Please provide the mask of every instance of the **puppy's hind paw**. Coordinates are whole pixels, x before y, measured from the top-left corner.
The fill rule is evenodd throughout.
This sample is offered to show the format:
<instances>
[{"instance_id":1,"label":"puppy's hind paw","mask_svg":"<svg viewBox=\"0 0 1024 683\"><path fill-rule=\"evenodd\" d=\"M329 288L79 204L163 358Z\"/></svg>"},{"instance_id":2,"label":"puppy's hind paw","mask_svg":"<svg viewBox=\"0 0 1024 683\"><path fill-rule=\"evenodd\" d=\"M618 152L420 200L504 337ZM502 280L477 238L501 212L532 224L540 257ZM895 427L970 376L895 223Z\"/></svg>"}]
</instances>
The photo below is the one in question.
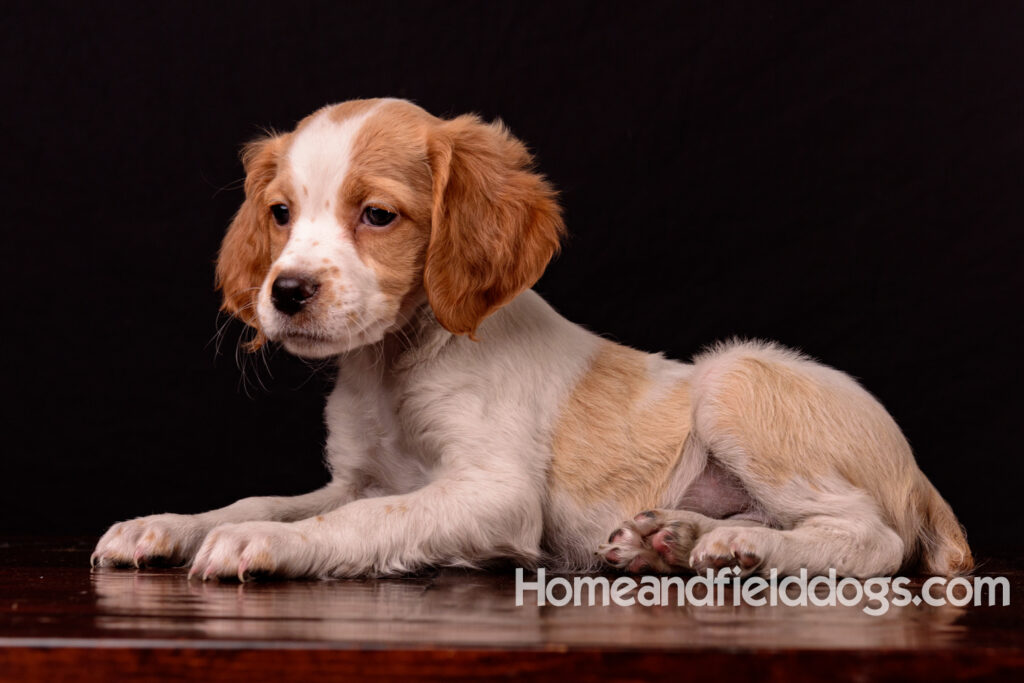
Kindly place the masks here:
<instances>
[{"instance_id":1,"label":"puppy's hind paw","mask_svg":"<svg viewBox=\"0 0 1024 683\"><path fill-rule=\"evenodd\" d=\"M618 569L636 573L651 569L653 563L657 563L657 558L652 552L649 546L644 543L643 537L634 526L627 524L613 531L607 542L599 546L597 552L607 563Z\"/></svg>"},{"instance_id":2,"label":"puppy's hind paw","mask_svg":"<svg viewBox=\"0 0 1024 683\"><path fill-rule=\"evenodd\" d=\"M716 571L725 568L738 568L740 574L745 576L755 572L762 566L764 554L757 541L757 531L746 527L720 527L701 536L693 548L689 561L695 571L700 573L709 569Z\"/></svg>"},{"instance_id":3,"label":"puppy's hind paw","mask_svg":"<svg viewBox=\"0 0 1024 683\"><path fill-rule=\"evenodd\" d=\"M642 512L611 533L607 543L601 544L597 552L609 565L630 572L640 572L650 570L666 573L689 568L688 559L696 534L696 525L687 520L684 512L652 510Z\"/></svg>"}]
</instances>

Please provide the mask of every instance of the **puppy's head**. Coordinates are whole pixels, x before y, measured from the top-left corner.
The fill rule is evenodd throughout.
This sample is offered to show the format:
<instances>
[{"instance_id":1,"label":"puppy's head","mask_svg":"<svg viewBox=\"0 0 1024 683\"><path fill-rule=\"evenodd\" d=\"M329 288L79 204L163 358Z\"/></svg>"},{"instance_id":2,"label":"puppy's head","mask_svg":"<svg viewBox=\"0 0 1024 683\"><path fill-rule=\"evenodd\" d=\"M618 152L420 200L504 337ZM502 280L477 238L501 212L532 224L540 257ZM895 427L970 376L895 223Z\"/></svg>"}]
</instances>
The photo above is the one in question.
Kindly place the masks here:
<instances>
[{"instance_id":1,"label":"puppy's head","mask_svg":"<svg viewBox=\"0 0 1024 683\"><path fill-rule=\"evenodd\" d=\"M254 141L243 150L246 198L224 238L217 265L218 284L223 293L223 308L258 330L252 349L268 339L281 342L290 352L307 357L326 357L378 341L404 324L411 312L428 301L439 323L455 334L472 334L484 318L536 282L558 247L564 228L553 189L532 170L530 153L500 123L488 124L471 115L444 121L403 100L358 100L324 108L303 120L293 132Z\"/></svg>"}]
</instances>

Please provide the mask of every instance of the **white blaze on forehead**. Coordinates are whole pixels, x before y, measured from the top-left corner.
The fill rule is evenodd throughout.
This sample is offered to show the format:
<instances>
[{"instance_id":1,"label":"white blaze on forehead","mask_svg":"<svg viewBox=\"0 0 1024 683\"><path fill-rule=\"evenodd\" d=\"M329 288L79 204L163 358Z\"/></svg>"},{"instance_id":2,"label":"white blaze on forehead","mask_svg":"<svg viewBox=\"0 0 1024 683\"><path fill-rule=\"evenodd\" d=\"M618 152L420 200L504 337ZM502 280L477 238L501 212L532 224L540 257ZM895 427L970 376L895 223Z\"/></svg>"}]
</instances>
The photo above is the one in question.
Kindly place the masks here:
<instances>
[{"instance_id":1,"label":"white blaze on forehead","mask_svg":"<svg viewBox=\"0 0 1024 683\"><path fill-rule=\"evenodd\" d=\"M324 211L333 212L334 201L349 169L354 139L365 122L379 105L379 103L356 115L341 121L332 120L328 111L321 112L299 131L288 153L288 159L297 192L301 187L308 191L308 197L303 190L298 200L302 210L302 217L312 219ZM331 208L327 209L328 202Z\"/></svg>"}]
</instances>

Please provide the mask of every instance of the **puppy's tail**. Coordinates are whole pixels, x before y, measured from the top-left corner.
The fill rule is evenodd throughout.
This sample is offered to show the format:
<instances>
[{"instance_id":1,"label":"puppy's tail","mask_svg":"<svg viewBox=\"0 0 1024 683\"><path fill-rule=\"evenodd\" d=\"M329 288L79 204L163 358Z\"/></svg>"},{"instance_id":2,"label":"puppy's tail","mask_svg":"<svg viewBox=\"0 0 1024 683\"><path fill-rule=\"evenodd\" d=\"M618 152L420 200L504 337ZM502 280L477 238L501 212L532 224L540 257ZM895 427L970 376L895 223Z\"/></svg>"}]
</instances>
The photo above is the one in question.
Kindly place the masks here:
<instances>
[{"instance_id":1,"label":"puppy's tail","mask_svg":"<svg viewBox=\"0 0 1024 683\"><path fill-rule=\"evenodd\" d=\"M974 561L963 529L949 505L930 482L922 476L921 499L922 524L919 537L921 546L920 567L924 572L936 575L951 576L969 573L974 567Z\"/></svg>"}]
</instances>

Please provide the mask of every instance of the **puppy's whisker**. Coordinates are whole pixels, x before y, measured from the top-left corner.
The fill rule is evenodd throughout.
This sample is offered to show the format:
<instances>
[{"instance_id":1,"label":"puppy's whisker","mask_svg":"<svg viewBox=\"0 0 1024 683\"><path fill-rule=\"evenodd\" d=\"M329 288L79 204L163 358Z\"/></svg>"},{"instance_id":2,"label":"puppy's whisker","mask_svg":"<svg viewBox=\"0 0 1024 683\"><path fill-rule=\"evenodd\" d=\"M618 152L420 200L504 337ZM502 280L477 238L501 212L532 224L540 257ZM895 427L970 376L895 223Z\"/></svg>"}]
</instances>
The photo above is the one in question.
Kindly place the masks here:
<instances>
[{"instance_id":1,"label":"puppy's whisker","mask_svg":"<svg viewBox=\"0 0 1024 683\"><path fill-rule=\"evenodd\" d=\"M214 185L207 180L204 175L203 180L216 189L211 196L211 199L216 197L223 192L241 189L244 185L245 179L244 177L237 179L226 184L218 186Z\"/></svg>"}]
</instances>

